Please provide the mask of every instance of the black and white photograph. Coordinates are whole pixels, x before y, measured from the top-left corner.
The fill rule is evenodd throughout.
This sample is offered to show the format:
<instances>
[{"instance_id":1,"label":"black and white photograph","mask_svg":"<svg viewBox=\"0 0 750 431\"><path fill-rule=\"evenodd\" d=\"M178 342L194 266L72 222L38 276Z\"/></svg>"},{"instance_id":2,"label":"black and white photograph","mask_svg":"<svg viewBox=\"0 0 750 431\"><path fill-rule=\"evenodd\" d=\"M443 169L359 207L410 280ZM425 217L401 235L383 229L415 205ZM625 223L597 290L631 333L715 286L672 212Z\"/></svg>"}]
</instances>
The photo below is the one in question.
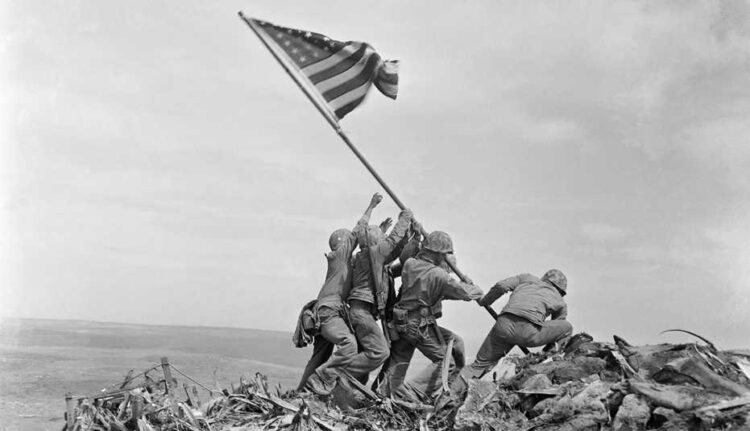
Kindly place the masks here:
<instances>
[{"instance_id":1,"label":"black and white photograph","mask_svg":"<svg viewBox=\"0 0 750 431\"><path fill-rule=\"evenodd\" d=\"M0 2L0 429L11 431L365 431L750 430L750 0L416 0L412 1L172 0L7 0Z\"/></svg>"}]
</instances>

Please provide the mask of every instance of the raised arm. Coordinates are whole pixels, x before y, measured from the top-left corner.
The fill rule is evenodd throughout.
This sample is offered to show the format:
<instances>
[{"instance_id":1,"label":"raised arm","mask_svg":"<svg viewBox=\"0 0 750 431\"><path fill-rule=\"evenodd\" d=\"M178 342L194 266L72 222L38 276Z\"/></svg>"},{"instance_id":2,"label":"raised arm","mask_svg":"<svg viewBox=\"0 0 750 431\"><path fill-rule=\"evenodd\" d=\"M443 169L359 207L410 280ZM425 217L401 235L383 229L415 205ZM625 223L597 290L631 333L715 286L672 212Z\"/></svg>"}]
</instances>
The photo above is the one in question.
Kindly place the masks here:
<instances>
[{"instance_id":1,"label":"raised arm","mask_svg":"<svg viewBox=\"0 0 750 431\"><path fill-rule=\"evenodd\" d=\"M377 245L377 252L388 261L395 259L394 252L399 244L402 242L413 218L413 213L408 208L399 214L398 220L385 240L378 244Z\"/></svg>"},{"instance_id":2,"label":"raised arm","mask_svg":"<svg viewBox=\"0 0 750 431\"><path fill-rule=\"evenodd\" d=\"M370 202L368 206L363 214L355 226L353 232L356 238L360 238L360 236L365 234L368 225L371 217L372 211L383 199L382 195L376 192L372 197Z\"/></svg>"}]
</instances>

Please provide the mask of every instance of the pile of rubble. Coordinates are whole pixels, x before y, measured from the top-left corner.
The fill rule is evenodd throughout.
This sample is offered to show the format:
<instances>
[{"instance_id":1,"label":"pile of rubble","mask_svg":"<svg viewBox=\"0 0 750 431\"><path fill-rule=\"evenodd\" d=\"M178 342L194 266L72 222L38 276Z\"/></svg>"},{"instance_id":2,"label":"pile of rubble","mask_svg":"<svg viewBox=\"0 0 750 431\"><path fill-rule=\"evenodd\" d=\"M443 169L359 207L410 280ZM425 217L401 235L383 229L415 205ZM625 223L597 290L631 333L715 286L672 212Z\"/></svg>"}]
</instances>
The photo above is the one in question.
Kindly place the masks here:
<instances>
[{"instance_id":1,"label":"pile of rubble","mask_svg":"<svg viewBox=\"0 0 750 431\"><path fill-rule=\"evenodd\" d=\"M150 376L159 365L134 378L129 376L118 388L91 397L69 398L65 430L212 430L448 430L539 430L736 429L750 429L750 351L719 351L711 344L669 344L633 346L615 335L613 343L595 342L587 334L578 334L558 353L543 352L504 358L489 378L469 381L463 393L443 394L431 405L410 403L391 398L381 398L355 380L343 379L332 397L320 398L307 393L283 392L279 386L272 388L260 373L220 392L203 387L212 394L209 401L201 403L196 389L186 384L180 389L171 373L175 368L164 358L161 365L163 377L156 380Z\"/></svg>"}]
</instances>

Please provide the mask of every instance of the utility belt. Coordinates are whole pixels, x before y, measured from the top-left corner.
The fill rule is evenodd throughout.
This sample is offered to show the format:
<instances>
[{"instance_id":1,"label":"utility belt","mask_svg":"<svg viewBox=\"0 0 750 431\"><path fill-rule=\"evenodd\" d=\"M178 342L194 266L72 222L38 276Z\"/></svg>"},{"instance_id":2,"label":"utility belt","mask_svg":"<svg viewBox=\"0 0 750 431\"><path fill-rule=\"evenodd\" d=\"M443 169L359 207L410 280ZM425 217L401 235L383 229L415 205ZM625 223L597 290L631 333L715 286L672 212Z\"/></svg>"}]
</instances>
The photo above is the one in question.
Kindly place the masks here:
<instances>
[{"instance_id":1,"label":"utility belt","mask_svg":"<svg viewBox=\"0 0 750 431\"><path fill-rule=\"evenodd\" d=\"M402 309L397 306L393 308L393 319L388 323L389 333L393 340L400 338L399 333L403 333L408 325L415 325L420 328L429 325L437 325L437 319L442 316L442 308L440 304L436 304L431 307L424 306L411 310Z\"/></svg>"}]
</instances>

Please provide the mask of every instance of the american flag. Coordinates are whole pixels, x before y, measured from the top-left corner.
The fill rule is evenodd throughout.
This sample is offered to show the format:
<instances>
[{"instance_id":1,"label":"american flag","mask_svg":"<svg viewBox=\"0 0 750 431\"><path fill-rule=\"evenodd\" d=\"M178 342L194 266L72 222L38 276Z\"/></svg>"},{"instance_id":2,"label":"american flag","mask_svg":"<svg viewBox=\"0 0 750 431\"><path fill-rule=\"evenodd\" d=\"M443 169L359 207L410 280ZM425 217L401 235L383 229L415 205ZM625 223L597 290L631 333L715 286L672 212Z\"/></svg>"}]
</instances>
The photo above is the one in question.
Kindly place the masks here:
<instances>
[{"instance_id":1,"label":"american flag","mask_svg":"<svg viewBox=\"0 0 750 431\"><path fill-rule=\"evenodd\" d=\"M318 33L277 26L268 22L242 16L271 49L285 59L317 92L321 96L330 112L339 120L362 103L371 85L375 84L379 91L388 97L396 100L398 77L398 61L383 60L372 47L366 43L349 41L345 42L336 41Z\"/></svg>"}]
</instances>

